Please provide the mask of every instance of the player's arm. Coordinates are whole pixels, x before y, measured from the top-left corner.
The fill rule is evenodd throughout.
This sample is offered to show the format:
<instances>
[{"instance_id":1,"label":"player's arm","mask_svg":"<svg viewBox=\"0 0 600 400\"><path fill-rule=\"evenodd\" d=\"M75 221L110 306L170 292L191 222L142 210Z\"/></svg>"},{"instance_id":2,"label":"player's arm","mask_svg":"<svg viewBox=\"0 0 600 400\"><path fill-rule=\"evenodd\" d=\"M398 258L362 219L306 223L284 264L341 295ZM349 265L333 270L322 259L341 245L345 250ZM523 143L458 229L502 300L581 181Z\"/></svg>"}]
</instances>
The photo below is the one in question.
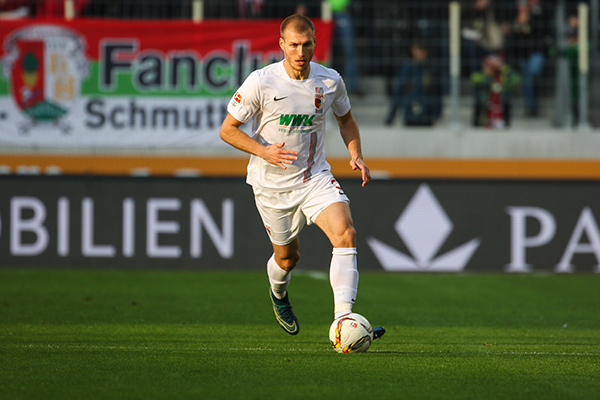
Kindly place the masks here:
<instances>
[{"instance_id":1,"label":"player's arm","mask_svg":"<svg viewBox=\"0 0 600 400\"><path fill-rule=\"evenodd\" d=\"M364 162L362 155L361 142L359 130L358 126L352 115L351 111L348 111L348 113L341 117L336 115L336 117L340 131L342 137L351 157L350 165L353 170L360 170L362 178L362 187L366 186L371 179L370 171Z\"/></svg>"},{"instance_id":2,"label":"player's arm","mask_svg":"<svg viewBox=\"0 0 600 400\"><path fill-rule=\"evenodd\" d=\"M265 159L269 163L276 165L286 170L286 164L291 165L294 161L298 159L296 151L283 149L284 143L276 143L269 146L264 146L251 138L239 128L243 124L228 113L222 125L220 132L220 136L222 140L236 148L243 151Z\"/></svg>"}]
</instances>

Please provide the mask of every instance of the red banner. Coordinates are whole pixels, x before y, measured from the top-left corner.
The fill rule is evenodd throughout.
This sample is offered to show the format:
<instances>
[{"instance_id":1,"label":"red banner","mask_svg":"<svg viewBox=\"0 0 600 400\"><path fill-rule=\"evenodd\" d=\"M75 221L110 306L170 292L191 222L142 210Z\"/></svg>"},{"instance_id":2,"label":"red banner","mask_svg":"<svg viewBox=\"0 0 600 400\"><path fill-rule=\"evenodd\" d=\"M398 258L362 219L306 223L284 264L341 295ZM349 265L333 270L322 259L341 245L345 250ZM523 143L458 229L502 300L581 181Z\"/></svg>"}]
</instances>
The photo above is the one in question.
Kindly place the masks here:
<instances>
[{"instance_id":1,"label":"red banner","mask_svg":"<svg viewBox=\"0 0 600 400\"><path fill-rule=\"evenodd\" d=\"M57 19L4 20L0 25L0 111L0 145L51 147L87 147L106 146L131 147L162 146L185 147L220 143L218 129L225 115L227 101L251 71L283 58L279 43L280 20L210 20L197 23L186 20L146 21L132 20L76 19L72 21ZM332 23L316 20L317 40L314 61L328 64L331 48Z\"/></svg>"}]
</instances>

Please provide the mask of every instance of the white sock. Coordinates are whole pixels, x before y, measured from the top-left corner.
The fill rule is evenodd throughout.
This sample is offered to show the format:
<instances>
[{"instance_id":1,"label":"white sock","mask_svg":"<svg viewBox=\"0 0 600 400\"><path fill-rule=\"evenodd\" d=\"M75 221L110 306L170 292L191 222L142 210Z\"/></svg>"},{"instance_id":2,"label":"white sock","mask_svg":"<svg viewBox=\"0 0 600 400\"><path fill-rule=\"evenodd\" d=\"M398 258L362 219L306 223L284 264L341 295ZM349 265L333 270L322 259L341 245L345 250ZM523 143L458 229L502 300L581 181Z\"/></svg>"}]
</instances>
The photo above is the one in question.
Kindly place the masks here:
<instances>
[{"instance_id":1,"label":"white sock","mask_svg":"<svg viewBox=\"0 0 600 400\"><path fill-rule=\"evenodd\" d=\"M352 312L352 307L356 299L359 277L359 273L357 267L357 251L355 247L352 248L333 248L330 270L330 281L334 296L334 316L337 318L342 315Z\"/></svg>"},{"instance_id":2,"label":"white sock","mask_svg":"<svg viewBox=\"0 0 600 400\"><path fill-rule=\"evenodd\" d=\"M267 272L269 280L273 293L278 299L282 299L286 295L286 290L291 278L291 271L286 271L279 267L279 266L275 260L274 253L267 263Z\"/></svg>"}]
</instances>

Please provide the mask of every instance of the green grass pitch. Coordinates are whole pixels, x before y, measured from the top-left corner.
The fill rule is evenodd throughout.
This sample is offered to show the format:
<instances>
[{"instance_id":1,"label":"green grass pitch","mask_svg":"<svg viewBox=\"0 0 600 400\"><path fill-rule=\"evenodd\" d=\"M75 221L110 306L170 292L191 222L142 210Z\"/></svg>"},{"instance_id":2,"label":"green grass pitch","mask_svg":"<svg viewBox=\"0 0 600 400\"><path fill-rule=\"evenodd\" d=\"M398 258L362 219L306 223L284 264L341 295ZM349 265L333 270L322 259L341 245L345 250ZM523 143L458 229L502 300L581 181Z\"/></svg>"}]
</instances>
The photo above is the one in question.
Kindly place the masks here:
<instances>
[{"instance_id":1,"label":"green grass pitch","mask_svg":"<svg viewBox=\"0 0 600 400\"><path fill-rule=\"evenodd\" d=\"M388 333L365 354L337 354L328 344L328 329L332 319L332 295L326 273L295 272L289 294L302 327L298 336L288 336L275 322L268 296L265 272L232 272L0 269L0 396L5 399L334 399L600 399L600 275L424 274L362 273L355 311L365 315L373 325L385 325Z\"/></svg>"}]
</instances>

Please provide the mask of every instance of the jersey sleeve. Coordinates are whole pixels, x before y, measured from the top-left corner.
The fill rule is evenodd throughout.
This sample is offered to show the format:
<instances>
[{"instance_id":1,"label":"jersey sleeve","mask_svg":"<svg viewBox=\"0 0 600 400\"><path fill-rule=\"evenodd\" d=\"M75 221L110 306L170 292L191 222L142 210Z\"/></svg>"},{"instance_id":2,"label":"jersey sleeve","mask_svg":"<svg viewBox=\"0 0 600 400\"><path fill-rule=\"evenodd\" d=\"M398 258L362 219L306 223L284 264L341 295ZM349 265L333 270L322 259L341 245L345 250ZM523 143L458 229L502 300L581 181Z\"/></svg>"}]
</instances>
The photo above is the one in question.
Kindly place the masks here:
<instances>
[{"instance_id":1,"label":"jersey sleeve","mask_svg":"<svg viewBox=\"0 0 600 400\"><path fill-rule=\"evenodd\" d=\"M340 117L346 115L350 111L351 107L349 99L347 93L345 83L340 75L338 83L336 86L335 96L333 100L332 106L332 110L336 116Z\"/></svg>"},{"instance_id":2,"label":"jersey sleeve","mask_svg":"<svg viewBox=\"0 0 600 400\"><path fill-rule=\"evenodd\" d=\"M259 78L257 72L253 71L246 79L231 99L228 105L227 110L235 119L245 124L260 108L260 93Z\"/></svg>"}]
</instances>

